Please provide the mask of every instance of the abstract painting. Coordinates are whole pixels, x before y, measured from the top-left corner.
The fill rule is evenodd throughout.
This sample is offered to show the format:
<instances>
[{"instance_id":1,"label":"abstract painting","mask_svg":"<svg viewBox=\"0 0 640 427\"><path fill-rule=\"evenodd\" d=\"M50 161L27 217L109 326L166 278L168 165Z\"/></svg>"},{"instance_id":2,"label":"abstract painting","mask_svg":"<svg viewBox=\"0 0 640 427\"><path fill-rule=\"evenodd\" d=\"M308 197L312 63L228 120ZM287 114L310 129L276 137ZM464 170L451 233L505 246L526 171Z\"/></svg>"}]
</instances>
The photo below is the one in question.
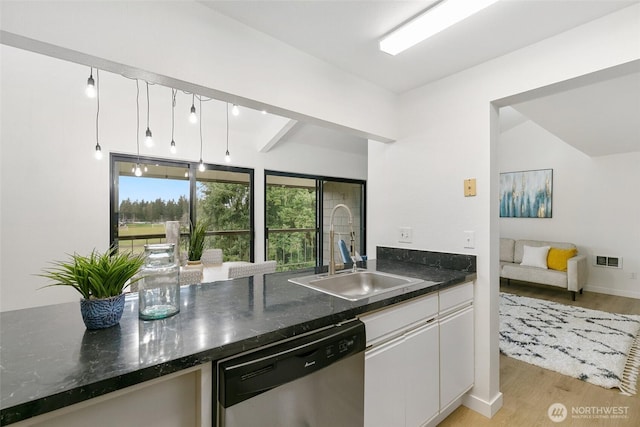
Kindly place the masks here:
<instances>
[{"instance_id":1,"label":"abstract painting","mask_svg":"<svg viewBox=\"0 0 640 427\"><path fill-rule=\"evenodd\" d=\"M535 218L552 218L552 193L553 169L538 170L524 171L500 173L500 217Z\"/></svg>"}]
</instances>

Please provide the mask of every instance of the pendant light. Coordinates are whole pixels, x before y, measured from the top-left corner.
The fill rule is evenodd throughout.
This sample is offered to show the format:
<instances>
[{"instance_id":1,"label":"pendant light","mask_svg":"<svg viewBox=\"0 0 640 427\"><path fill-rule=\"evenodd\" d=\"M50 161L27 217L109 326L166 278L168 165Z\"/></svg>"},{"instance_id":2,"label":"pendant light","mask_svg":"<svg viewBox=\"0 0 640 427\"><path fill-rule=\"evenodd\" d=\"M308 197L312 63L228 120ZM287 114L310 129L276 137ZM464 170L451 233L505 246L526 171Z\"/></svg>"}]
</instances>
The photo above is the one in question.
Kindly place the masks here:
<instances>
[{"instance_id":1,"label":"pendant light","mask_svg":"<svg viewBox=\"0 0 640 427\"><path fill-rule=\"evenodd\" d=\"M88 79L87 80L87 85L85 91L86 95L90 98L92 98L96 97L96 88L94 79L92 74L93 72L93 67L91 67L90 71L90 75Z\"/></svg>"},{"instance_id":2,"label":"pendant light","mask_svg":"<svg viewBox=\"0 0 640 427\"><path fill-rule=\"evenodd\" d=\"M134 172L134 175L138 177L142 175L142 171L140 167L139 143L139 83L136 78L136 134L137 156L137 161Z\"/></svg>"},{"instance_id":3,"label":"pendant light","mask_svg":"<svg viewBox=\"0 0 640 427\"><path fill-rule=\"evenodd\" d=\"M102 159L103 155L99 141L99 113L100 109L99 96L99 70L96 70L96 79L98 80L96 88L97 109L96 112L96 143L94 155L97 160Z\"/></svg>"},{"instance_id":4,"label":"pendant light","mask_svg":"<svg viewBox=\"0 0 640 427\"><path fill-rule=\"evenodd\" d=\"M202 116L201 118L202 112L202 99L203 98L199 97L200 106L200 160L198 168L200 172L205 172L206 168L203 162L202 153L203 149L202 128Z\"/></svg>"},{"instance_id":5,"label":"pendant light","mask_svg":"<svg viewBox=\"0 0 640 427\"><path fill-rule=\"evenodd\" d=\"M189 121L194 124L198 122L198 117L196 113L196 110L194 102L195 100L195 94L192 94L192 105L190 111L189 117Z\"/></svg>"},{"instance_id":6,"label":"pendant light","mask_svg":"<svg viewBox=\"0 0 640 427\"><path fill-rule=\"evenodd\" d=\"M225 159L226 163L230 163L231 159L229 151L229 111L228 102L226 105L226 148Z\"/></svg>"},{"instance_id":7,"label":"pendant light","mask_svg":"<svg viewBox=\"0 0 640 427\"><path fill-rule=\"evenodd\" d=\"M234 116L238 116L239 114L239 107L235 104L234 103L232 109L232 113Z\"/></svg>"},{"instance_id":8,"label":"pendant light","mask_svg":"<svg viewBox=\"0 0 640 427\"><path fill-rule=\"evenodd\" d=\"M145 81L146 85L146 89L147 107L147 125L145 142L147 146L148 147L152 147L153 145L152 133L149 126L150 107L149 100L149 83Z\"/></svg>"},{"instance_id":9,"label":"pendant light","mask_svg":"<svg viewBox=\"0 0 640 427\"><path fill-rule=\"evenodd\" d=\"M170 153L175 154L177 150L175 141L174 140L174 119L175 113L176 97L177 91L176 89L172 89L172 104L171 125L171 135L172 137L170 145Z\"/></svg>"}]
</instances>

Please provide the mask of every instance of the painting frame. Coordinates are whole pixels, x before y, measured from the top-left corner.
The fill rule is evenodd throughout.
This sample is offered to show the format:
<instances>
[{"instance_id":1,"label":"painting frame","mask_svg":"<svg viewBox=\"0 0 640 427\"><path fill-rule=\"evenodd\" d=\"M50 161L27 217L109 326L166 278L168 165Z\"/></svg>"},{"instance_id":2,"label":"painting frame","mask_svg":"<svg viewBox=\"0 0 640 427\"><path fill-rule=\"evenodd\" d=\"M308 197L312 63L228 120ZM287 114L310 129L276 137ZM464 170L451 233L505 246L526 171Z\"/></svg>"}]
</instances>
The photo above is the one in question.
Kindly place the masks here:
<instances>
[{"instance_id":1,"label":"painting frame","mask_svg":"<svg viewBox=\"0 0 640 427\"><path fill-rule=\"evenodd\" d=\"M535 170L531 170L508 172L500 173L500 183L499 206L500 218L552 218L553 210L553 169L539 169Z\"/></svg>"}]
</instances>

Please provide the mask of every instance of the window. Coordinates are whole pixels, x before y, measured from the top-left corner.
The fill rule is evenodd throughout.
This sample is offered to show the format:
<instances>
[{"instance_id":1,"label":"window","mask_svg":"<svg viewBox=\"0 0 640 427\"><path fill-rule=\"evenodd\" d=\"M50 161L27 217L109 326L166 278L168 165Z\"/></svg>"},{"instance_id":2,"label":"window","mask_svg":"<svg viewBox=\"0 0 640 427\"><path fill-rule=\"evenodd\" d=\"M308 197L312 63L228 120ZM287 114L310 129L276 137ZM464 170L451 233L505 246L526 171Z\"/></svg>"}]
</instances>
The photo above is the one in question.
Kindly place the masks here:
<instances>
[{"instance_id":1,"label":"window","mask_svg":"<svg viewBox=\"0 0 640 427\"><path fill-rule=\"evenodd\" d=\"M278 271L291 270L328 264L329 256L329 237L330 217L333 207L340 203L347 205L353 216L353 230L355 234L355 250L365 255L365 181L312 176L271 171L265 171L265 240L267 259L276 260ZM340 209L335 213L334 226L337 246L339 240L344 240L348 248L351 244L347 210ZM336 246L335 251L336 261L340 262L339 252Z\"/></svg>"},{"instance_id":2,"label":"window","mask_svg":"<svg viewBox=\"0 0 640 427\"><path fill-rule=\"evenodd\" d=\"M202 220L207 224L206 248L222 248L225 261L233 260L252 261L254 256L253 243L253 170L249 169L215 165L208 165L204 172L197 171L197 164L140 157L140 166L143 170L142 176L135 176L134 170L138 157L111 154L111 244L121 250L144 251L144 244L161 243L165 241L165 221L180 221L181 245L186 250L191 225Z\"/></svg>"},{"instance_id":3,"label":"window","mask_svg":"<svg viewBox=\"0 0 640 427\"><path fill-rule=\"evenodd\" d=\"M316 266L317 255L316 180L312 179L287 176L271 175L266 175L266 191L265 204L266 220L265 239L267 259L277 261L277 267L279 271L292 270Z\"/></svg>"},{"instance_id":4,"label":"window","mask_svg":"<svg viewBox=\"0 0 640 427\"><path fill-rule=\"evenodd\" d=\"M196 173L196 188L197 200L196 215L197 221L204 221L207 225L208 235L205 242L205 247L218 248L223 249L224 261L249 261L254 259L253 252L253 227L252 208L253 202L252 195L253 171L234 171L214 169Z\"/></svg>"}]
</instances>

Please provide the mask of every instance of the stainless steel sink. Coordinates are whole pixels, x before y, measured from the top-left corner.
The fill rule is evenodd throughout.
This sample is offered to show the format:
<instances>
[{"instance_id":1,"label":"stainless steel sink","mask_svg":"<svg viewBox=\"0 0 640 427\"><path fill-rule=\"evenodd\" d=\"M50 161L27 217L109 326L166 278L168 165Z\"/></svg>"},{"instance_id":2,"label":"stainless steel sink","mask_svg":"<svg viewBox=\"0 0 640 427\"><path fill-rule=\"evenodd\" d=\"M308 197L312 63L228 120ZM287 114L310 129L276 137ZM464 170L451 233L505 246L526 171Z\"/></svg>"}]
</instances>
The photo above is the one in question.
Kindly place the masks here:
<instances>
[{"instance_id":1,"label":"stainless steel sink","mask_svg":"<svg viewBox=\"0 0 640 427\"><path fill-rule=\"evenodd\" d=\"M356 272L344 272L331 275L323 274L293 278L289 279L290 282L304 286L338 297L352 301L355 301L406 287L412 286L424 282L423 280L374 271L358 271Z\"/></svg>"}]
</instances>

